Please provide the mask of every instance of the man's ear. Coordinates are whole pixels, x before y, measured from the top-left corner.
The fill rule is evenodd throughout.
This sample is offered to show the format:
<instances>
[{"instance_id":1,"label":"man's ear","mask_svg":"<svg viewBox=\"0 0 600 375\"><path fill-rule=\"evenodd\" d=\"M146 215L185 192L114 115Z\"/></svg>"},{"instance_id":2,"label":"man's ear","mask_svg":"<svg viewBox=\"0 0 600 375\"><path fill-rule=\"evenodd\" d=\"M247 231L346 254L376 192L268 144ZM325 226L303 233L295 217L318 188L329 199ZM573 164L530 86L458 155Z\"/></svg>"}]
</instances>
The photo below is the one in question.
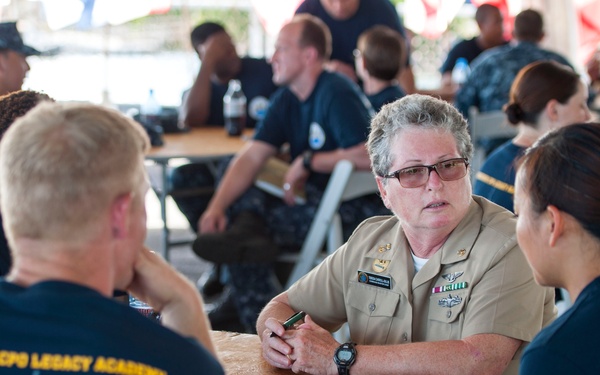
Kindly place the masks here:
<instances>
[{"instance_id":1,"label":"man's ear","mask_svg":"<svg viewBox=\"0 0 600 375\"><path fill-rule=\"evenodd\" d=\"M123 194L115 198L111 206L111 224L113 237L118 239L124 238L128 235L131 207L133 200L133 193L126 193L128 194Z\"/></svg>"},{"instance_id":2,"label":"man's ear","mask_svg":"<svg viewBox=\"0 0 600 375\"><path fill-rule=\"evenodd\" d=\"M311 61L309 62L315 61L319 59L318 54L318 53L315 47L311 46L309 46L304 48L303 49L303 56L305 57L306 61Z\"/></svg>"},{"instance_id":3,"label":"man's ear","mask_svg":"<svg viewBox=\"0 0 600 375\"><path fill-rule=\"evenodd\" d=\"M360 58L361 64L361 65L363 69L366 72L367 71L366 66L366 62L364 57L362 57Z\"/></svg>"},{"instance_id":4,"label":"man's ear","mask_svg":"<svg viewBox=\"0 0 600 375\"><path fill-rule=\"evenodd\" d=\"M391 205L387 196L387 192L385 187L384 182L382 177L376 176L376 180L379 192L382 200L386 208L390 209L391 211Z\"/></svg>"},{"instance_id":5,"label":"man's ear","mask_svg":"<svg viewBox=\"0 0 600 375\"><path fill-rule=\"evenodd\" d=\"M554 247L562 235L564 230L565 224L565 214L556 207L552 205L549 205L546 210L546 215L548 216L549 224L549 246Z\"/></svg>"}]
</instances>

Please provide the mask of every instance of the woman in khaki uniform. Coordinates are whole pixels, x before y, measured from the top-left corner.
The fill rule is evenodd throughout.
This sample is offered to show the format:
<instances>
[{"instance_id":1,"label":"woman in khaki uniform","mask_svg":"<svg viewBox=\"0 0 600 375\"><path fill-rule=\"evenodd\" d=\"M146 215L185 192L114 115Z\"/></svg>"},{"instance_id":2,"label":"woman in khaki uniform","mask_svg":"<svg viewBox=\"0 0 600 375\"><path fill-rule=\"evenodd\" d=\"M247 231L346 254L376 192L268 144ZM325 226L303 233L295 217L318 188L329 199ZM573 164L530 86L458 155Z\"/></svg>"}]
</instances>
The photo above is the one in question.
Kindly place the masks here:
<instances>
[{"instance_id":1,"label":"woman in khaki uniform","mask_svg":"<svg viewBox=\"0 0 600 375\"><path fill-rule=\"evenodd\" d=\"M373 120L367 146L382 199L395 216L370 218L361 224L346 244L288 290L276 297L259 316L257 330L262 336L264 357L274 366L315 374L395 374L404 373L517 374L521 350L555 315L553 289L538 287L516 240L515 229L516 219L512 213L482 198L471 195L468 159L473 151L465 119L448 103L428 96L410 95L384 107ZM308 314L303 324L286 331L281 323L289 314L302 309ZM341 345L329 334L348 321L352 342Z\"/></svg>"}]
</instances>

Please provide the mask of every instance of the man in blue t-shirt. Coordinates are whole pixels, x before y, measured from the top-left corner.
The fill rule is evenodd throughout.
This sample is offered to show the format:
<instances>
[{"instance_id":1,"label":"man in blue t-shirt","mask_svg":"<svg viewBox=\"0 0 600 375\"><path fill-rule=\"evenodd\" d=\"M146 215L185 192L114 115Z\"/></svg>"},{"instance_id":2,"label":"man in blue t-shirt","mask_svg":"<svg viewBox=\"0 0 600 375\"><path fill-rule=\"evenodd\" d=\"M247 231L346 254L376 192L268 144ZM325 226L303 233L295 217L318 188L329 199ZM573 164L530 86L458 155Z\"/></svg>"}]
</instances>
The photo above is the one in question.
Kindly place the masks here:
<instances>
[{"instance_id":1,"label":"man in blue t-shirt","mask_svg":"<svg viewBox=\"0 0 600 375\"><path fill-rule=\"evenodd\" d=\"M79 373L224 374L216 358L202 299L193 285L160 257L145 247L146 225L145 197L148 187L143 155L149 148L148 136L139 124L116 111L99 106L81 103L41 103L15 122L4 136L0 145L0 208L14 261L9 274L0 280L0 374ZM132 308L112 298L114 290L123 290L148 303L161 315L161 324L144 316Z\"/></svg>"},{"instance_id":2,"label":"man in blue t-shirt","mask_svg":"<svg viewBox=\"0 0 600 375\"><path fill-rule=\"evenodd\" d=\"M406 93L412 93L416 92L413 72L409 62L410 46L403 26L395 8L389 0L305 0L297 7L296 14L308 13L320 18L329 27L332 37L332 51L331 60L325 65L328 70L341 73L356 81L357 77L355 72L353 52L356 47L360 34L377 24L387 26L399 32L405 40L407 48L407 53L402 62L405 66L398 77L400 84Z\"/></svg>"},{"instance_id":3,"label":"man in blue t-shirt","mask_svg":"<svg viewBox=\"0 0 600 375\"><path fill-rule=\"evenodd\" d=\"M229 280L237 310L246 330L254 330L256 318L263 307L281 288L274 280L271 262L275 260L280 247L299 247L304 240L330 174L338 161L345 159L352 161L357 168L367 170L370 164L365 146L371 112L367 99L360 92L358 86L339 74L326 72L323 67L330 54L330 36L326 24L311 15L299 15L283 27L277 39L272 60L274 82L282 86L272 97L271 105L264 120L259 124L255 136L236 156L228 167L207 209L200 219L200 234L194 244L194 251L208 261L228 264ZM254 180L269 158L275 156L284 144L288 144L291 163L283 182L284 198L276 198L252 186ZM386 210L375 195L370 199L349 201L342 208L342 222L352 230L363 218ZM294 194L300 190L306 191L306 204L294 204ZM218 329L218 322L209 314L214 329Z\"/></svg>"},{"instance_id":4,"label":"man in blue t-shirt","mask_svg":"<svg viewBox=\"0 0 600 375\"><path fill-rule=\"evenodd\" d=\"M239 57L231 38L222 25L211 22L205 22L194 28L191 34L191 42L201 62L198 74L192 86L184 95L179 115L180 119L187 127L224 126L223 109L223 98L227 90L229 81L234 78L241 82L242 89L247 99L247 107L246 126L252 128L263 118L269 104L269 97L278 88L272 81L272 72L271 67L265 59L261 59L246 57Z\"/></svg>"},{"instance_id":5,"label":"man in blue t-shirt","mask_svg":"<svg viewBox=\"0 0 600 375\"><path fill-rule=\"evenodd\" d=\"M231 79L240 80L242 90L247 98L246 115L246 127L253 128L263 118L269 105L269 98L277 88L272 79L272 70L270 64L264 59L245 57L239 57L231 38L222 25L212 22L205 22L195 27L191 33L191 42L201 61L200 70L192 86L184 95L179 115L181 120L187 127L224 126L223 99ZM213 172L206 163L192 163L173 169L170 174L171 190L175 192L196 191L192 194L172 194L173 198L195 232L198 228L198 221L212 196L215 182ZM221 291L218 270L214 270L208 278L203 277L199 286L207 298Z\"/></svg>"}]
</instances>

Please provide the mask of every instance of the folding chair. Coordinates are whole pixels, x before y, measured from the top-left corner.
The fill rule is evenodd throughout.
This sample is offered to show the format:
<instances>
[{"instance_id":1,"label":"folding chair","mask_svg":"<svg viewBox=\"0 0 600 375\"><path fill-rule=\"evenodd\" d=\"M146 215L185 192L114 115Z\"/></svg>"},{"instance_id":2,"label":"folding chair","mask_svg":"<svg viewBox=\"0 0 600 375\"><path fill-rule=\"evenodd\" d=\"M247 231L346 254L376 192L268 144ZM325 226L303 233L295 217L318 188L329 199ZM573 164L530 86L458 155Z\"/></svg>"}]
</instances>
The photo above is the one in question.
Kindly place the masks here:
<instances>
[{"instance_id":1,"label":"folding chair","mask_svg":"<svg viewBox=\"0 0 600 375\"><path fill-rule=\"evenodd\" d=\"M474 155L470 163L472 175L471 176L474 185L476 174L480 169L486 157L486 153L485 149L482 145L482 141L497 138L511 138L515 136L518 130L515 127L509 126L504 112L500 110L496 111L480 113L476 107L469 108L469 124L471 137L474 147Z\"/></svg>"},{"instance_id":2,"label":"folding chair","mask_svg":"<svg viewBox=\"0 0 600 375\"><path fill-rule=\"evenodd\" d=\"M279 257L278 261L296 263L288 279L286 289L308 272L329 253L330 254L343 244L343 234L341 218L338 212L341 203L361 196L378 192L375 179L370 171L355 171L352 163L347 160L341 160L336 165L334 169L311 224L306 238L299 253L284 253ZM322 251L326 242L328 250Z\"/></svg>"}]
</instances>

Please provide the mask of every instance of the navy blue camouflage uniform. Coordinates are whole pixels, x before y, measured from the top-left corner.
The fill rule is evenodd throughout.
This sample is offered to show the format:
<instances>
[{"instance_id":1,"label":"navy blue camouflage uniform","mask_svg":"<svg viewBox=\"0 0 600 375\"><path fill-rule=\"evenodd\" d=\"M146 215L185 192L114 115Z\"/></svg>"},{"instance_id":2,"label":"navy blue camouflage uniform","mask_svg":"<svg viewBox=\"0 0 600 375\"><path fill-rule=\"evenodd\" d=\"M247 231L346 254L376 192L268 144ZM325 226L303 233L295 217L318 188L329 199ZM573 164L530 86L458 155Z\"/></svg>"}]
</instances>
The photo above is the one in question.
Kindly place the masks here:
<instances>
[{"instance_id":1,"label":"navy blue camouflage uniform","mask_svg":"<svg viewBox=\"0 0 600 375\"><path fill-rule=\"evenodd\" d=\"M508 102L510 90L513 80L521 69L532 62L552 60L572 68L571 64L562 56L554 52L543 49L536 44L531 42L522 41L517 44L509 44L484 51L470 64L471 72L467 80L454 97L454 106L467 118L470 106L477 107L480 112L486 112L502 110L504 105ZM481 144L477 145L483 147L487 156L508 139L506 138L481 140Z\"/></svg>"},{"instance_id":2,"label":"navy blue camouflage uniform","mask_svg":"<svg viewBox=\"0 0 600 375\"><path fill-rule=\"evenodd\" d=\"M455 107L467 118L469 107L474 106L478 108L480 112L486 112L500 110L507 103L511 85L518 72L525 66L536 61L553 60L572 68L571 64L561 55L541 48L535 43L522 41L515 45L510 44L489 49L480 54L471 64L471 73L468 79L455 96Z\"/></svg>"},{"instance_id":3,"label":"navy blue camouflage uniform","mask_svg":"<svg viewBox=\"0 0 600 375\"><path fill-rule=\"evenodd\" d=\"M206 194L193 193L189 196L174 194L173 199L189 222L193 231L197 230L198 220L208 204L212 196L212 187L214 187L215 181L212 171L206 163L190 163L178 167L172 170L169 175L169 191L178 192L191 192L205 188ZM234 78L241 82L243 92L247 98L247 105L246 126L253 129L257 122L263 118L269 105L269 98L276 91L277 87L272 81L272 70L270 64L264 59L259 59L245 57L241 58L241 70ZM228 83L223 84L211 82L210 114L206 122L207 126L217 126L222 127L224 123L223 110L223 98L228 88Z\"/></svg>"}]
</instances>

